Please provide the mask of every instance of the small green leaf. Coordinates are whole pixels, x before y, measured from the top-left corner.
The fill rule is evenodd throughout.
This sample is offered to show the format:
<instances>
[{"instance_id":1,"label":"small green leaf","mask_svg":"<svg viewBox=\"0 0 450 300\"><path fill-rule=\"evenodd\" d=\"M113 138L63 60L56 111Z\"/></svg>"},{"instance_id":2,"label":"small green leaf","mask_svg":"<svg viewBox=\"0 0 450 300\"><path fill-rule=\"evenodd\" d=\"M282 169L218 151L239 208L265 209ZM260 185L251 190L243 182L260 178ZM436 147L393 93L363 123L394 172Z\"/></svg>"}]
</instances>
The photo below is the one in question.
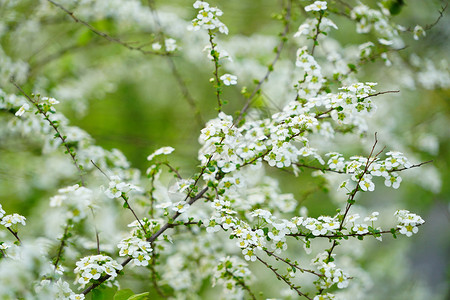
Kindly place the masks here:
<instances>
[{"instance_id":1,"label":"small green leaf","mask_svg":"<svg viewBox=\"0 0 450 300\"><path fill-rule=\"evenodd\" d=\"M144 292L146 293L137 294L132 296L127 299L128 300L140 300L149 299L149 292Z\"/></svg>"},{"instance_id":2,"label":"small green leaf","mask_svg":"<svg viewBox=\"0 0 450 300\"><path fill-rule=\"evenodd\" d=\"M117 291L115 295L114 296L113 300L127 300L134 296L135 295L133 291L130 289L125 289Z\"/></svg>"}]
</instances>

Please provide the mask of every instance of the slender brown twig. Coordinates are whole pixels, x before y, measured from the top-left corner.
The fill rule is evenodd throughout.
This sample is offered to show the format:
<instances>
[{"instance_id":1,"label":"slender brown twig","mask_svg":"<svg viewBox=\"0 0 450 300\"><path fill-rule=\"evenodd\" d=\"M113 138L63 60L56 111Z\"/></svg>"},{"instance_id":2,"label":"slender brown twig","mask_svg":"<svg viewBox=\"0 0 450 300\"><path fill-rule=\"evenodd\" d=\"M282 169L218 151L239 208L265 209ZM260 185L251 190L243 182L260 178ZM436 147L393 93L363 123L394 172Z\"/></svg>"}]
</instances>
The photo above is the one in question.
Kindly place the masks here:
<instances>
[{"instance_id":1,"label":"slender brown twig","mask_svg":"<svg viewBox=\"0 0 450 300\"><path fill-rule=\"evenodd\" d=\"M289 0L286 9L286 14L284 20L285 25L282 33L281 34L281 39L276 49L277 49L275 57L270 64L268 69L266 73L258 82L256 86L247 100L244 106L241 110L235 122L236 125L241 121L244 115L251 105L254 98L260 90L263 84L268 78L273 71L275 65L278 61L281 55L281 53L287 41L286 37L289 31L289 28L291 17L292 0Z\"/></svg>"}]
</instances>

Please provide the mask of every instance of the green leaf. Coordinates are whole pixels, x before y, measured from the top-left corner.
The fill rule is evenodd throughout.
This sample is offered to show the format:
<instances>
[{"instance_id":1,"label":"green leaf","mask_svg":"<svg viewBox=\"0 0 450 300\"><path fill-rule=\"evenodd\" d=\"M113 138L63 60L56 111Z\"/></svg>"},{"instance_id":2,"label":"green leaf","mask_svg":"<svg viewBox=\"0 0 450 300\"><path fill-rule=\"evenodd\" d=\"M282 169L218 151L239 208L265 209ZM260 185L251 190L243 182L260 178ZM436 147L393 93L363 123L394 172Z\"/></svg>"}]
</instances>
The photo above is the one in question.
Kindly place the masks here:
<instances>
[{"instance_id":1,"label":"green leaf","mask_svg":"<svg viewBox=\"0 0 450 300\"><path fill-rule=\"evenodd\" d=\"M115 295L114 296L113 300L127 300L134 296L135 295L133 291L130 289L124 289L117 291Z\"/></svg>"},{"instance_id":2,"label":"green leaf","mask_svg":"<svg viewBox=\"0 0 450 300\"><path fill-rule=\"evenodd\" d=\"M140 300L149 299L149 292L144 292L146 293L137 294L132 296L127 299L129 300Z\"/></svg>"}]
</instances>

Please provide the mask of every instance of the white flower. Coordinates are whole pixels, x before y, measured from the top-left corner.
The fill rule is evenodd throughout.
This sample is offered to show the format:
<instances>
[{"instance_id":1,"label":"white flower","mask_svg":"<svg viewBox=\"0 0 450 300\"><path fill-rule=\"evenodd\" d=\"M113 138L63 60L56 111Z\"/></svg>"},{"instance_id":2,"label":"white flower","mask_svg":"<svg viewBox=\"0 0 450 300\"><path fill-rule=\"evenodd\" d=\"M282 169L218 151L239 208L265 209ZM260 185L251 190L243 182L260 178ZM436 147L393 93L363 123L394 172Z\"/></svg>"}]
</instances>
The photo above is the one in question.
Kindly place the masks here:
<instances>
[{"instance_id":1,"label":"white flower","mask_svg":"<svg viewBox=\"0 0 450 300\"><path fill-rule=\"evenodd\" d=\"M165 39L165 47L167 52L172 52L176 50L178 48L176 44L176 40L171 38L167 38L169 39Z\"/></svg>"},{"instance_id":2,"label":"white flower","mask_svg":"<svg viewBox=\"0 0 450 300\"><path fill-rule=\"evenodd\" d=\"M314 3L305 7L305 11L315 11L326 10L327 8L327 2L325 1L315 1Z\"/></svg>"},{"instance_id":3,"label":"white flower","mask_svg":"<svg viewBox=\"0 0 450 300\"><path fill-rule=\"evenodd\" d=\"M14 224L16 224L20 223L25 226L26 224L25 222L26 218L16 213L13 213L15 214L5 216L1 219L0 224L5 226L6 227L10 227Z\"/></svg>"},{"instance_id":4,"label":"white flower","mask_svg":"<svg viewBox=\"0 0 450 300\"><path fill-rule=\"evenodd\" d=\"M237 76L229 74L225 74L220 77L220 79L224 84L228 86L232 85L236 85L237 83Z\"/></svg>"},{"instance_id":5,"label":"white flower","mask_svg":"<svg viewBox=\"0 0 450 300\"><path fill-rule=\"evenodd\" d=\"M353 231L354 231L358 234L364 234L368 232L368 226L365 224L358 224L353 227Z\"/></svg>"},{"instance_id":6,"label":"white flower","mask_svg":"<svg viewBox=\"0 0 450 300\"><path fill-rule=\"evenodd\" d=\"M18 117L23 115L27 110L29 110L30 107L28 103L24 103L26 104L23 104L15 114L15 116L19 116Z\"/></svg>"},{"instance_id":7,"label":"white flower","mask_svg":"<svg viewBox=\"0 0 450 300\"><path fill-rule=\"evenodd\" d=\"M245 260L250 261L256 261L256 257L254 253L253 249L247 249L247 248L242 250L242 254L244 255Z\"/></svg>"},{"instance_id":8,"label":"white flower","mask_svg":"<svg viewBox=\"0 0 450 300\"><path fill-rule=\"evenodd\" d=\"M147 158L148 161L151 161L155 156L165 154L163 155L167 155L173 152L175 149L171 147L163 147L159 149L158 149L155 151L150 155Z\"/></svg>"},{"instance_id":9,"label":"white flower","mask_svg":"<svg viewBox=\"0 0 450 300\"><path fill-rule=\"evenodd\" d=\"M110 276L108 280L113 280L117 276L117 272L123 269L122 265L121 265L108 256L102 255L95 255L91 256L88 256L80 259L76 264L77 267L74 270L74 272L77 276L77 282L80 283L82 288L88 283L89 283L91 279L95 280L100 278L101 276L108 275Z\"/></svg>"},{"instance_id":10,"label":"white flower","mask_svg":"<svg viewBox=\"0 0 450 300\"><path fill-rule=\"evenodd\" d=\"M152 49L155 51L159 51L162 47L160 43L158 42L156 42L152 44Z\"/></svg>"},{"instance_id":11,"label":"white flower","mask_svg":"<svg viewBox=\"0 0 450 300\"><path fill-rule=\"evenodd\" d=\"M372 176L368 174L365 174L362 179L359 183L359 185L363 191L374 191L375 186L373 182L371 180Z\"/></svg>"},{"instance_id":12,"label":"white flower","mask_svg":"<svg viewBox=\"0 0 450 300\"><path fill-rule=\"evenodd\" d=\"M130 191L131 190L141 191L142 190L138 187L128 183L122 182L118 176L111 176L109 186L105 191L105 195L110 198L112 199L121 197L122 193L126 193Z\"/></svg>"},{"instance_id":13,"label":"white flower","mask_svg":"<svg viewBox=\"0 0 450 300\"><path fill-rule=\"evenodd\" d=\"M415 40L417 40L421 37L419 36L426 36L426 32L425 31L421 26L417 25L416 25L414 29L414 36L413 36Z\"/></svg>"},{"instance_id":14,"label":"white flower","mask_svg":"<svg viewBox=\"0 0 450 300\"><path fill-rule=\"evenodd\" d=\"M393 172L391 172L388 177L386 177L385 181L385 185L388 187L392 186L394 189L398 189L402 180L402 179L397 173Z\"/></svg>"},{"instance_id":15,"label":"white flower","mask_svg":"<svg viewBox=\"0 0 450 300\"><path fill-rule=\"evenodd\" d=\"M377 217L379 214L379 212L371 212L373 213L369 216L365 218L364 217L364 222L372 221L372 222L377 220L378 219Z\"/></svg>"},{"instance_id":16,"label":"white flower","mask_svg":"<svg viewBox=\"0 0 450 300\"><path fill-rule=\"evenodd\" d=\"M178 202L173 204L172 209L173 210L179 213L183 213L184 212L188 209L190 205L185 201L180 201Z\"/></svg>"}]
</instances>

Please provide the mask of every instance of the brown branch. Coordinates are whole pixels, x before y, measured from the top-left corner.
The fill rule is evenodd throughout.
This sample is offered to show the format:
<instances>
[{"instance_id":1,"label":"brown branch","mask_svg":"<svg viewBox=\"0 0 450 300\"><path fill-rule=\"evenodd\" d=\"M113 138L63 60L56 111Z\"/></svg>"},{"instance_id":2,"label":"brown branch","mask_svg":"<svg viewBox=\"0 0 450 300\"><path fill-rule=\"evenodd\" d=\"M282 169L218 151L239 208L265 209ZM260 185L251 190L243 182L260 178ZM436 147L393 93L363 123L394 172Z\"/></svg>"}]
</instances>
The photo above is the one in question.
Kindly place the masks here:
<instances>
[{"instance_id":1,"label":"brown branch","mask_svg":"<svg viewBox=\"0 0 450 300\"><path fill-rule=\"evenodd\" d=\"M176 67L174 60L171 56L167 56L167 60L173 75L175 78L182 94L195 113L197 122L202 128L205 123L201 115L200 109L197 106L194 99L181 75ZM165 35L162 29L162 25L153 0L148 0L148 5L152 11L153 17L155 21L158 33L160 37L162 46L166 53L165 39Z\"/></svg>"},{"instance_id":2,"label":"brown branch","mask_svg":"<svg viewBox=\"0 0 450 300\"><path fill-rule=\"evenodd\" d=\"M311 270L305 269L302 268L297 265L292 263L289 261L282 258L278 256L273 252L269 251L265 249L264 251L270 256L272 256L277 260L281 261L298 270L303 273L305 272L313 274L319 277L323 277L324 275ZM292 236L290 235L288 234L288 236Z\"/></svg>"},{"instance_id":3,"label":"brown branch","mask_svg":"<svg viewBox=\"0 0 450 300\"><path fill-rule=\"evenodd\" d=\"M67 239L67 235L69 228L70 225L68 224L66 224L66 226L64 230L63 237L61 238L61 242L59 247L56 259L54 263L54 266L55 270L57 269L59 261L60 261L65 245L66 239Z\"/></svg>"},{"instance_id":4,"label":"brown branch","mask_svg":"<svg viewBox=\"0 0 450 300\"><path fill-rule=\"evenodd\" d=\"M77 23L79 23L85 26L91 31L97 35L102 37L111 42L119 44L130 50L138 51L144 54L152 54L165 56L172 55L168 52L160 52L148 50L144 50L145 44L137 47L133 46L129 43L123 41L115 37L113 37L99 30L98 30L88 23L75 16L73 12L69 10L60 4L52 0L46 0L51 3L63 11Z\"/></svg>"},{"instance_id":5,"label":"brown branch","mask_svg":"<svg viewBox=\"0 0 450 300\"><path fill-rule=\"evenodd\" d=\"M286 15L284 20L285 26L283 31L281 34L281 40L278 45L276 55L269 67L266 73L263 78L258 81L257 85L247 100L244 106L241 110L238 117L234 123L234 124L238 124L242 119L244 115L249 108L256 95L261 88L263 84L268 78L273 71L275 65L278 61L281 55L281 53L287 41L286 37L289 31L289 25L291 18L291 14L292 0L289 0L286 9Z\"/></svg>"},{"instance_id":6,"label":"brown branch","mask_svg":"<svg viewBox=\"0 0 450 300\"><path fill-rule=\"evenodd\" d=\"M18 233L13 230L9 227L6 227L9 232L10 230L11 235L12 233L13 235L17 240L21 245L22 243L18 235Z\"/></svg>"},{"instance_id":7,"label":"brown branch","mask_svg":"<svg viewBox=\"0 0 450 300\"><path fill-rule=\"evenodd\" d=\"M128 209L130 210L144 232L147 237L147 232L145 228L140 219L130 205L127 198L125 193L123 191L121 194L121 198L123 199L126 204ZM103 171L102 171L100 167L91 160L91 163L107 178L110 182L110 179L108 175Z\"/></svg>"},{"instance_id":8,"label":"brown branch","mask_svg":"<svg viewBox=\"0 0 450 300\"><path fill-rule=\"evenodd\" d=\"M172 172L174 172L175 173L178 179L182 179L182 177L177 170L170 165L168 165L170 164L166 162L162 164L166 165Z\"/></svg>"},{"instance_id":9,"label":"brown branch","mask_svg":"<svg viewBox=\"0 0 450 300\"><path fill-rule=\"evenodd\" d=\"M245 290L247 291L250 297L254 300L256 300L257 299L253 292L251 290L248 286L249 285L245 284L244 280L236 276L231 272L227 269L226 272L229 275Z\"/></svg>"},{"instance_id":10,"label":"brown branch","mask_svg":"<svg viewBox=\"0 0 450 300\"><path fill-rule=\"evenodd\" d=\"M290 288L296 291L299 296L302 296L310 300L312 300L313 299L300 291L298 287L296 287L284 276L278 273L277 270L257 256L255 257L268 268L276 275L277 279L284 281Z\"/></svg>"},{"instance_id":11,"label":"brown branch","mask_svg":"<svg viewBox=\"0 0 450 300\"><path fill-rule=\"evenodd\" d=\"M12 78L11 76L10 81L28 100L36 107L38 111L50 125L54 130L56 133L55 137L59 138L62 142L63 146L65 147L67 152L70 156L73 162L79 173L81 184L83 187L85 185L83 177L83 172L80 166L77 161L75 152L71 150L67 142L66 137L63 136L59 130L57 125L51 120L50 119L48 114L39 107L38 102L32 99L15 81L13 77Z\"/></svg>"},{"instance_id":12,"label":"brown branch","mask_svg":"<svg viewBox=\"0 0 450 300\"><path fill-rule=\"evenodd\" d=\"M294 163L295 165L299 167L303 167L311 169L318 170L325 172L332 172L340 174L354 174L354 172L348 172L348 173L344 171L339 171L328 168L323 168L307 165L298 163ZM433 160L428 161L417 164L413 165L407 168L405 167L398 169L394 169L386 171L389 173L394 172L407 170L413 168L419 167L425 164L427 164L433 162Z\"/></svg>"},{"instance_id":13,"label":"brown branch","mask_svg":"<svg viewBox=\"0 0 450 300\"><path fill-rule=\"evenodd\" d=\"M106 275L101 277L94 283L83 291L82 294L86 295L87 294L94 289L111 277L110 275ZM146 239L148 242L152 243L163 233L168 229L171 228L171 223L168 222L155 233L150 237ZM192 205L193 203L202 197L204 193L208 190L208 187L206 187L198 193L195 197L192 197L188 204ZM122 267L125 267L132 259L133 258L129 257L124 261L121 263ZM173 221L181 214L177 211L171 219ZM201 175L204 171L204 169L203 168Z\"/></svg>"},{"instance_id":14,"label":"brown branch","mask_svg":"<svg viewBox=\"0 0 450 300\"><path fill-rule=\"evenodd\" d=\"M313 38L313 45L311 51L311 56L315 55L314 54L314 51L317 44L318 44L317 40L320 33L321 33L320 29L320 25L323 17L324 16L324 12L322 11L323 10L319 11L319 16L318 21L316 25L316 32L314 37Z\"/></svg>"},{"instance_id":15,"label":"brown branch","mask_svg":"<svg viewBox=\"0 0 450 300\"><path fill-rule=\"evenodd\" d=\"M213 40L214 36L214 34L210 28L208 31L209 37L209 41L211 46L211 50L210 53L213 59L214 63L214 69L213 73L216 83L216 87L215 85L216 90L216 94L218 105L218 111L221 112L222 110L222 102L220 97L221 91L221 81L219 78L218 71L220 66L219 61L219 54L215 49L216 45Z\"/></svg>"},{"instance_id":16,"label":"brown branch","mask_svg":"<svg viewBox=\"0 0 450 300\"><path fill-rule=\"evenodd\" d=\"M368 236L372 236L390 233L393 231L389 230L384 230L386 231L374 232L367 232L362 234L358 233L341 234L331 235L324 235L314 236L314 238L328 238L332 239L346 237L351 237ZM311 238L309 234L296 233L294 234L286 234L286 236L299 237L305 237L309 236ZM400 230L400 228L395 228L395 232L401 231ZM424 225L422 224L417 224L416 226L418 227Z\"/></svg>"}]
</instances>

